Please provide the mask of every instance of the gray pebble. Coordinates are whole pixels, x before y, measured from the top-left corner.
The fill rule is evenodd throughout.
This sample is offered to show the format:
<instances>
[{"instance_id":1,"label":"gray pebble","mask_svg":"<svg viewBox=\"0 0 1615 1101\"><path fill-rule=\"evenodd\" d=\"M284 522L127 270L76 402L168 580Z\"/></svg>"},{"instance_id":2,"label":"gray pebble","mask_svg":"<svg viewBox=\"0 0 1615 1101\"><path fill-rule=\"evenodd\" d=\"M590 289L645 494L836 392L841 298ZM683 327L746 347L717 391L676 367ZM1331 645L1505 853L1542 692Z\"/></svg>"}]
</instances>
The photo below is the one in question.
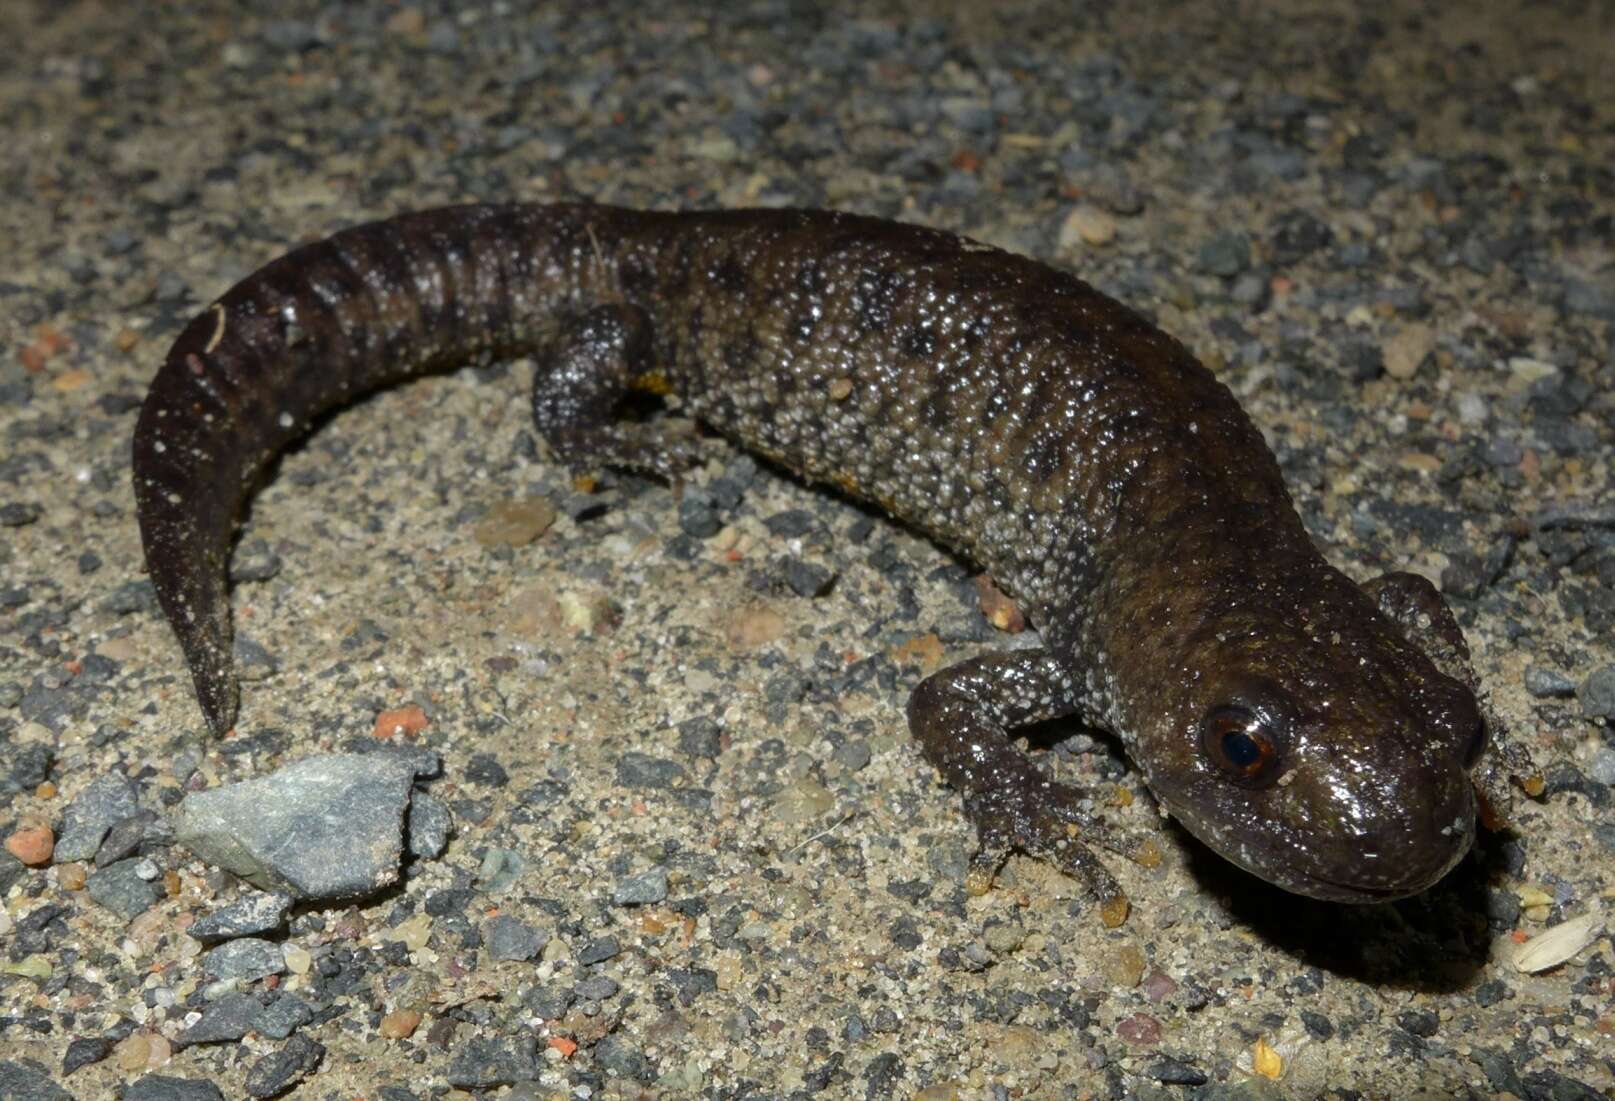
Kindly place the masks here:
<instances>
[{"instance_id":1,"label":"gray pebble","mask_svg":"<svg viewBox=\"0 0 1615 1101\"><path fill-rule=\"evenodd\" d=\"M587 977L577 984L574 991L578 999L586 1001L601 1002L613 996L620 988L617 983L606 975L596 974Z\"/></svg>"},{"instance_id":2,"label":"gray pebble","mask_svg":"<svg viewBox=\"0 0 1615 1101\"><path fill-rule=\"evenodd\" d=\"M402 849L403 819L419 762L403 754L329 755L302 759L266 777L195 793L183 800L176 821L176 838L199 856L267 890L284 891L295 898L320 899L365 896L396 881Z\"/></svg>"},{"instance_id":3,"label":"gray pebble","mask_svg":"<svg viewBox=\"0 0 1615 1101\"><path fill-rule=\"evenodd\" d=\"M850 772L860 771L870 763L872 755L868 742L862 739L857 739L842 744L834 751L833 759Z\"/></svg>"},{"instance_id":4,"label":"gray pebble","mask_svg":"<svg viewBox=\"0 0 1615 1101\"><path fill-rule=\"evenodd\" d=\"M247 1094L254 1099L266 1099L280 1095L305 1078L314 1070L325 1054L324 1046L306 1036L293 1036L282 1049L262 1058L247 1071L244 1084Z\"/></svg>"},{"instance_id":5,"label":"gray pebble","mask_svg":"<svg viewBox=\"0 0 1615 1101\"><path fill-rule=\"evenodd\" d=\"M1597 783L1607 786L1615 786L1615 750L1607 747L1602 747L1593 754L1588 770L1588 776Z\"/></svg>"},{"instance_id":6,"label":"gray pebble","mask_svg":"<svg viewBox=\"0 0 1615 1101\"><path fill-rule=\"evenodd\" d=\"M613 902L617 905L635 905L657 903L666 899L668 891L668 874L666 869L658 867L620 880L613 889Z\"/></svg>"},{"instance_id":7,"label":"gray pebble","mask_svg":"<svg viewBox=\"0 0 1615 1101\"><path fill-rule=\"evenodd\" d=\"M70 1041L63 1056L62 1073L64 1077L85 1066L103 1061L112 1053L114 1046L113 1041L105 1037L81 1037Z\"/></svg>"},{"instance_id":8,"label":"gray pebble","mask_svg":"<svg viewBox=\"0 0 1615 1101\"><path fill-rule=\"evenodd\" d=\"M1232 278L1246 269L1250 262L1250 242L1244 234L1231 231L1219 234L1203 244L1198 251L1196 261L1200 270L1224 278Z\"/></svg>"},{"instance_id":9,"label":"gray pebble","mask_svg":"<svg viewBox=\"0 0 1615 1101\"><path fill-rule=\"evenodd\" d=\"M97 850L94 861L97 867L103 867L132 855L146 839L149 831L159 818L154 811L143 810L114 824Z\"/></svg>"},{"instance_id":10,"label":"gray pebble","mask_svg":"<svg viewBox=\"0 0 1615 1101\"><path fill-rule=\"evenodd\" d=\"M452 816L446 805L431 795L417 791L412 797L408 813L406 830L408 838L408 847L411 854L421 859L434 859L440 855L445 847L452 824Z\"/></svg>"},{"instance_id":11,"label":"gray pebble","mask_svg":"<svg viewBox=\"0 0 1615 1101\"><path fill-rule=\"evenodd\" d=\"M835 574L820 566L792 558L786 560L783 565L784 578L788 587L798 596L810 598L820 597L828 593L836 578Z\"/></svg>"},{"instance_id":12,"label":"gray pebble","mask_svg":"<svg viewBox=\"0 0 1615 1101\"><path fill-rule=\"evenodd\" d=\"M616 764L617 782L625 787L644 789L665 789L682 783L687 775L684 768L675 762L638 752L631 752L621 755Z\"/></svg>"},{"instance_id":13,"label":"gray pebble","mask_svg":"<svg viewBox=\"0 0 1615 1101\"><path fill-rule=\"evenodd\" d=\"M679 503L677 512L680 529L694 538L709 538L721 530L722 524L711 497L699 490L687 490Z\"/></svg>"},{"instance_id":14,"label":"gray pebble","mask_svg":"<svg viewBox=\"0 0 1615 1101\"><path fill-rule=\"evenodd\" d=\"M493 959L508 961L526 961L535 958L549 940L549 934L509 915L501 915L488 922L484 928L483 935L486 948Z\"/></svg>"},{"instance_id":15,"label":"gray pebble","mask_svg":"<svg viewBox=\"0 0 1615 1101\"><path fill-rule=\"evenodd\" d=\"M655 1067L644 1053L631 1046L629 1041L616 1034L609 1034L593 1048L593 1057L599 1065L626 1079L643 1083L655 1080ZM892 1096L889 1089L872 1089L867 1092L870 1097Z\"/></svg>"},{"instance_id":16,"label":"gray pebble","mask_svg":"<svg viewBox=\"0 0 1615 1101\"><path fill-rule=\"evenodd\" d=\"M284 1039L297 1029L310 1022L314 1016L314 1008L306 1001L294 993L284 993L263 1010L256 1027L261 1034L272 1039Z\"/></svg>"},{"instance_id":17,"label":"gray pebble","mask_svg":"<svg viewBox=\"0 0 1615 1101\"><path fill-rule=\"evenodd\" d=\"M86 883L87 892L94 901L128 921L146 911L162 897L162 892L145 873L149 870L141 866L150 862L142 859L128 859L113 863L90 874Z\"/></svg>"},{"instance_id":18,"label":"gray pebble","mask_svg":"<svg viewBox=\"0 0 1615 1101\"><path fill-rule=\"evenodd\" d=\"M245 993L228 994L207 1006L198 1021L183 1031L177 1039L184 1045L215 1043L238 1040L255 1028L263 1012L263 1007L256 997Z\"/></svg>"},{"instance_id":19,"label":"gray pebble","mask_svg":"<svg viewBox=\"0 0 1615 1101\"><path fill-rule=\"evenodd\" d=\"M116 615L126 615L141 612L155 612L158 608L155 590L150 580L138 580L124 583L113 590L103 603L103 609Z\"/></svg>"},{"instance_id":20,"label":"gray pebble","mask_svg":"<svg viewBox=\"0 0 1615 1101\"><path fill-rule=\"evenodd\" d=\"M115 824L134 815L139 810L135 788L123 775L114 772L100 776L80 793L64 813L62 827L54 850L57 863L92 859L108 833Z\"/></svg>"},{"instance_id":21,"label":"gray pebble","mask_svg":"<svg viewBox=\"0 0 1615 1101\"><path fill-rule=\"evenodd\" d=\"M250 636L238 633L234 640L232 648L236 663L239 679L250 682L263 680L275 674L279 670L278 662L270 652L260 643Z\"/></svg>"},{"instance_id":22,"label":"gray pebble","mask_svg":"<svg viewBox=\"0 0 1615 1101\"><path fill-rule=\"evenodd\" d=\"M572 991L563 987L536 987L528 991L523 997L523 1004L536 1015L547 1020L554 1020L563 1017L575 999Z\"/></svg>"},{"instance_id":23,"label":"gray pebble","mask_svg":"<svg viewBox=\"0 0 1615 1101\"><path fill-rule=\"evenodd\" d=\"M1596 718L1615 719L1615 663L1601 667L1590 674L1576 691L1581 702L1584 715Z\"/></svg>"},{"instance_id":24,"label":"gray pebble","mask_svg":"<svg viewBox=\"0 0 1615 1101\"><path fill-rule=\"evenodd\" d=\"M229 569L229 578L233 583L259 582L271 579L279 573L282 565L281 561L264 539L256 539L237 549Z\"/></svg>"},{"instance_id":25,"label":"gray pebble","mask_svg":"<svg viewBox=\"0 0 1615 1101\"><path fill-rule=\"evenodd\" d=\"M281 928L293 899L285 893L253 891L197 921L187 931L189 936L206 944L272 931Z\"/></svg>"},{"instance_id":26,"label":"gray pebble","mask_svg":"<svg viewBox=\"0 0 1615 1101\"><path fill-rule=\"evenodd\" d=\"M1558 670L1532 665L1527 667L1523 675L1523 683L1528 693L1537 698L1566 698L1576 695L1576 683Z\"/></svg>"},{"instance_id":27,"label":"gray pebble","mask_svg":"<svg viewBox=\"0 0 1615 1101\"><path fill-rule=\"evenodd\" d=\"M223 1101L223 1095L211 1081L153 1074L146 1076L123 1090L120 1101Z\"/></svg>"},{"instance_id":28,"label":"gray pebble","mask_svg":"<svg viewBox=\"0 0 1615 1101\"><path fill-rule=\"evenodd\" d=\"M509 889L520 878L526 867L526 859L518 852L509 848L489 847L478 870L478 882L484 891L491 894L497 894Z\"/></svg>"},{"instance_id":29,"label":"gray pebble","mask_svg":"<svg viewBox=\"0 0 1615 1101\"><path fill-rule=\"evenodd\" d=\"M40 507L34 504L13 502L0 506L0 527L21 527L29 525L37 521L42 514Z\"/></svg>"},{"instance_id":30,"label":"gray pebble","mask_svg":"<svg viewBox=\"0 0 1615 1101\"><path fill-rule=\"evenodd\" d=\"M685 721L679 724L679 738L678 743L680 752L692 757L715 759L721 751L721 728L711 718L697 717Z\"/></svg>"},{"instance_id":31,"label":"gray pebble","mask_svg":"<svg viewBox=\"0 0 1615 1101\"><path fill-rule=\"evenodd\" d=\"M0 1097L7 1101L73 1101L72 1096L55 1083L52 1076L45 1067L31 1060L13 1061L0 1061Z\"/></svg>"},{"instance_id":32,"label":"gray pebble","mask_svg":"<svg viewBox=\"0 0 1615 1101\"><path fill-rule=\"evenodd\" d=\"M449 1085L464 1089L489 1089L498 1086L536 1080L541 1072L536 1052L536 1040L531 1036L507 1037L476 1035L460 1047L450 1063L446 1076Z\"/></svg>"},{"instance_id":33,"label":"gray pebble","mask_svg":"<svg viewBox=\"0 0 1615 1101\"><path fill-rule=\"evenodd\" d=\"M247 937L227 942L207 952L203 958L203 971L211 979L251 982L269 975L285 972L284 954L278 944L263 939Z\"/></svg>"},{"instance_id":34,"label":"gray pebble","mask_svg":"<svg viewBox=\"0 0 1615 1101\"><path fill-rule=\"evenodd\" d=\"M599 963L612 958L619 954L621 950L620 945L616 938L608 935L589 942L581 947L577 953L577 959L580 964L589 965Z\"/></svg>"}]
</instances>

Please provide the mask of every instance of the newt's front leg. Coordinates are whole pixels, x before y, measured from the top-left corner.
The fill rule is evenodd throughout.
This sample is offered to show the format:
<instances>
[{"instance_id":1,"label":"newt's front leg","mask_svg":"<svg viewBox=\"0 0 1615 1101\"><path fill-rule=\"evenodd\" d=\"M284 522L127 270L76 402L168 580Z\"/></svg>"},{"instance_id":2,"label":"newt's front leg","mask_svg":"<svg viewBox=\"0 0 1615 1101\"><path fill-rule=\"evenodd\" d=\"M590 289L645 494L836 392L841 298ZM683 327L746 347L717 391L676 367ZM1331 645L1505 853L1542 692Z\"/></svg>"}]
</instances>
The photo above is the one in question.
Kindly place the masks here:
<instances>
[{"instance_id":1,"label":"newt's front leg","mask_svg":"<svg viewBox=\"0 0 1615 1101\"><path fill-rule=\"evenodd\" d=\"M1101 921L1114 928L1125 920L1129 905L1122 890L1085 841L1124 855L1147 867L1159 862L1160 854L1153 841L1117 833L1083 807L1089 794L1078 787L1049 780L1011 741L1011 728L1085 712L1077 678L1045 649L980 656L932 674L915 689L908 703L909 725L928 761L963 795L966 813L977 829L979 844L967 886L974 893L983 893L1010 852L1018 852L1044 859L1082 880L1099 902Z\"/></svg>"}]
</instances>

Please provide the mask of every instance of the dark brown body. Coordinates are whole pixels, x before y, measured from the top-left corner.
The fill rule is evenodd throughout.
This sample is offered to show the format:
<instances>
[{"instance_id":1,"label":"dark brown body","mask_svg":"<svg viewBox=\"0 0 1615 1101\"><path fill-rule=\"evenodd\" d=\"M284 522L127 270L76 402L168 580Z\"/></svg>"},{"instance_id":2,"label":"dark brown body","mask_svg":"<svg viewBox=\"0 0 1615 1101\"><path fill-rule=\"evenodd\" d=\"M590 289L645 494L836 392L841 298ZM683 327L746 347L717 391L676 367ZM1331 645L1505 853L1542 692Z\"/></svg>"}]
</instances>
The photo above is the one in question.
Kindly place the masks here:
<instances>
[{"instance_id":1,"label":"dark brown body","mask_svg":"<svg viewBox=\"0 0 1615 1101\"><path fill-rule=\"evenodd\" d=\"M1428 886L1468 849L1474 814L1470 780L1481 724L1457 629L1429 587L1397 574L1369 595L1326 565L1306 537L1270 452L1229 392L1170 336L1066 273L937 231L826 212L649 213L590 206L494 206L435 210L356 228L286 255L240 283L184 330L148 394L135 439L135 483L146 553L163 607L183 644L210 727L222 734L237 707L225 575L233 528L246 492L271 457L322 412L366 390L475 356L535 354L538 426L565 459L630 464L673 475L688 458L653 427L638 433L611 421L612 406L633 385L669 386L691 415L792 469L869 499L987 567L1040 627L1045 649L979 660L936 675L916 692L909 718L930 759L964 793L990 863L1014 848L1055 856L1112 901L1120 894L1096 860L1065 840L1069 823L1111 846L1140 852L1079 811L1073 790L1048 783L1008 741L1011 725L1073 712L1118 733L1169 810L1225 855L1277 883L1327 898L1389 898ZM1210 714L1283 757L1262 783L1229 772L1224 750L1245 761L1249 739L1206 742Z\"/></svg>"}]
</instances>

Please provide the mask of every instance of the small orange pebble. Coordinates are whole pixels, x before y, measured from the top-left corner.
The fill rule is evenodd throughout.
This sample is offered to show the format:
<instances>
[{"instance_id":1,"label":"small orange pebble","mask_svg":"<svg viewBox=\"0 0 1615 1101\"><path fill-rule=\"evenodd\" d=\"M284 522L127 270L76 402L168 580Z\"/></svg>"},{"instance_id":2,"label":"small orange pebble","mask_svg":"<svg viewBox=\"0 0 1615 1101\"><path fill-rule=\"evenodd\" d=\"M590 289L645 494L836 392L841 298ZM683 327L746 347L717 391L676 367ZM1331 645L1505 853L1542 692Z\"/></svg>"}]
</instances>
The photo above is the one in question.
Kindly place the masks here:
<instances>
[{"instance_id":1,"label":"small orange pebble","mask_svg":"<svg viewBox=\"0 0 1615 1101\"><path fill-rule=\"evenodd\" d=\"M69 891L79 891L85 887L87 880L87 870L82 863L72 862L57 867L57 883L63 889Z\"/></svg>"},{"instance_id":2,"label":"small orange pebble","mask_svg":"<svg viewBox=\"0 0 1615 1101\"><path fill-rule=\"evenodd\" d=\"M43 800L47 800L55 798L58 793L58 789L52 781L47 780L40 783L34 793L36 798Z\"/></svg>"},{"instance_id":3,"label":"small orange pebble","mask_svg":"<svg viewBox=\"0 0 1615 1101\"><path fill-rule=\"evenodd\" d=\"M121 352L126 353L131 351L140 343L141 335L138 331L128 328L123 328L114 336L114 345Z\"/></svg>"},{"instance_id":4,"label":"small orange pebble","mask_svg":"<svg viewBox=\"0 0 1615 1101\"><path fill-rule=\"evenodd\" d=\"M26 866L39 867L49 863L54 851L54 835L49 826L41 824L18 828L5 841L5 849Z\"/></svg>"},{"instance_id":5,"label":"small orange pebble","mask_svg":"<svg viewBox=\"0 0 1615 1101\"><path fill-rule=\"evenodd\" d=\"M916 662L924 669L934 669L940 666L943 655L943 649L939 638L933 631L891 648L892 658L900 663Z\"/></svg>"},{"instance_id":6,"label":"small orange pebble","mask_svg":"<svg viewBox=\"0 0 1615 1101\"><path fill-rule=\"evenodd\" d=\"M970 149L960 149L950 159L950 164L955 168L966 173L973 173L980 170L982 163L981 157Z\"/></svg>"},{"instance_id":7,"label":"small orange pebble","mask_svg":"<svg viewBox=\"0 0 1615 1101\"><path fill-rule=\"evenodd\" d=\"M576 1042L561 1036L551 1036L548 1041L548 1046L560 1052L563 1057L570 1058L577 1050L578 1046Z\"/></svg>"},{"instance_id":8,"label":"small orange pebble","mask_svg":"<svg viewBox=\"0 0 1615 1101\"><path fill-rule=\"evenodd\" d=\"M973 579L978 592L979 604L984 615L996 629L1013 634L1024 632L1027 628L1027 623L1017 603L998 589L986 574L980 574Z\"/></svg>"},{"instance_id":9,"label":"small orange pebble","mask_svg":"<svg viewBox=\"0 0 1615 1101\"><path fill-rule=\"evenodd\" d=\"M430 721L423 710L417 704L386 710L378 714L372 734L378 739L389 739L400 735L412 739L429 725Z\"/></svg>"},{"instance_id":10,"label":"small orange pebble","mask_svg":"<svg viewBox=\"0 0 1615 1101\"><path fill-rule=\"evenodd\" d=\"M391 1040L407 1039L416 1031L422 1019L422 1015L418 1010L408 1009L398 1009L384 1016L378 1027L378 1032L383 1038Z\"/></svg>"},{"instance_id":11,"label":"small orange pebble","mask_svg":"<svg viewBox=\"0 0 1615 1101\"><path fill-rule=\"evenodd\" d=\"M1124 924L1129 913L1130 905L1125 896L1118 896L1102 904L1099 910L1099 916L1103 925L1108 928L1117 928Z\"/></svg>"}]
</instances>

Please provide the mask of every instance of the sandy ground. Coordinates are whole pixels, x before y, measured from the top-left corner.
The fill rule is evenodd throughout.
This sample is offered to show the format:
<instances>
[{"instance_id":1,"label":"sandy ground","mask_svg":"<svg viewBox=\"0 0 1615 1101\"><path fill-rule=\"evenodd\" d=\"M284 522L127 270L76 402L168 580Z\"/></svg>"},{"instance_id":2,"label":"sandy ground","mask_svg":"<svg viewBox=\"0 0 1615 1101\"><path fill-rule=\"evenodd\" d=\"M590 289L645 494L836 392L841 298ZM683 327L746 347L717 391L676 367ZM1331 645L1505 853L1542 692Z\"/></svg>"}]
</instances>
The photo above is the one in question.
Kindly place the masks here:
<instances>
[{"instance_id":1,"label":"sandy ground","mask_svg":"<svg viewBox=\"0 0 1615 1101\"><path fill-rule=\"evenodd\" d=\"M1615 753L1596 674L1615 660L1615 522L1611 516L1615 16L1609 6L1284 3L864 6L857 17L798 3L400 6L4 4L0 231L0 677L0 834L51 823L91 780L115 769L138 781L143 807L167 813L181 793L370 738L381 710L418 705L446 774L431 787L456 817L450 848L382 897L294 918L280 990L307 994L324 1060L288 1097L391 1100L447 1096L450 1064L475 1045L536 1046L539 1077L489 1096L922 1097L1591 1097L1615 1088L1615 951L1603 936L1542 975L1515 969L1516 944L1613 897ZM1411 567L1443 582L1499 711L1539 757L1550 788L1435 891L1395 905L1352 909L1297 900L1234 870L1167 823L1106 739L1063 727L1037 740L1046 767L1111 791L1117 821L1162 832L1160 868L1112 864L1134 903L1126 925L1106 930L1074 882L1017 860L985 898L964 893L967 824L905 735L905 694L935 664L1012 643L983 618L967 567L900 526L711 443L696 489L724 476L744 491L713 536L689 534L668 487L621 476L587 501L533 447L524 394L528 364L457 372L382 393L334 417L281 464L250 510L237 560L260 564L234 591L239 630L258 649L235 738L207 743L176 645L145 594L127 460L137 402L178 327L233 281L292 245L367 218L453 200L583 198L643 206L831 205L954 229L1067 267L1151 314L1220 372L1270 438L1316 539L1354 577ZM178 848L153 847L166 897L131 923L86 897L82 864L0 869L0 1058L78 1098L114 1097L147 1072L214 1082L233 1099L273 1038L174 1049L205 987L183 923L234 897L237 887ZM482 941L495 915L513 916L551 937L539 961L494 961ZM489 522L540 496L561 509L549 531L503 540ZM619 884L660 867L667 898L637 907L613 901ZM106 1038L105 1058L62 1075L70 1041ZM803 563L835 576L825 596L792 587Z\"/></svg>"}]
</instances>

